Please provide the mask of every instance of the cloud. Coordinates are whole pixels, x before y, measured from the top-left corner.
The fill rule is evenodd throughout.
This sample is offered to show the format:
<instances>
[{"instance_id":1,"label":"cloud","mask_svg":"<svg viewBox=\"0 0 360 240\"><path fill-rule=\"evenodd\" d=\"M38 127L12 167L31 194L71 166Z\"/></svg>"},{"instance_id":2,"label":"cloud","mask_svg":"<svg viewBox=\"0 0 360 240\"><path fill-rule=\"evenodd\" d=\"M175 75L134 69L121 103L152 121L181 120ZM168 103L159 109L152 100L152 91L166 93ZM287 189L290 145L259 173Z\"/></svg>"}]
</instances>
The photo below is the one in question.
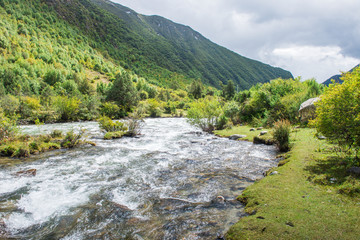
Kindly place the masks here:
<instances>
[{"instance_id":1,"label":"cloud","mask_svg":"<svg viewBox=\"0 0 360 240\"><path fill-rule=\"evenodd\" d=\"M360 23L360 14L355 10L360 8L360 1L350 0L275 0L270 1L260 0L180 0L113 0L146 15L155 14L160 15L182 24L188 25L208 38L218 44L228 48L244 56L263 61L272 64L282 63L281 67L291 71L298 76L298 66L294 64L300 61L280 62L280 56L274 54L280 49L287 49L291 45L295 49L300 49L306 47L321 49L321 56L326 52L334 55L327 57L331 60L324 61L322 57L312 57L313 66L302 66L303 71L299 75L321 77L325 75L318 66L328 66L325 71L329 71L328 75L337 74L339 70L346 70L354 67L349 65L356 61L360 63ZM328 52L329 47L337 50ZM264 58L266 52L268 57Z\"/></svg>"},{"instance_id":2,"label":"cloud","mask_svg":"<svg viewBox=\"0 0 360 240\"><path fill-rule=\"evenodd\" d=\"M294 46L296 45L282 48L277 48L269 52L264 51L261 54L262 59L273 64L281 67L292 66L293 71L292 72L294 76L302 76L303 79L316 78L319 82L323 82L333 75L329 73L337 74L348 71L360 62L360 60L355 58L343 55L340 47L336 46ZM316 75L312 75L315 71Z\"/></svg>"}]
</instances>

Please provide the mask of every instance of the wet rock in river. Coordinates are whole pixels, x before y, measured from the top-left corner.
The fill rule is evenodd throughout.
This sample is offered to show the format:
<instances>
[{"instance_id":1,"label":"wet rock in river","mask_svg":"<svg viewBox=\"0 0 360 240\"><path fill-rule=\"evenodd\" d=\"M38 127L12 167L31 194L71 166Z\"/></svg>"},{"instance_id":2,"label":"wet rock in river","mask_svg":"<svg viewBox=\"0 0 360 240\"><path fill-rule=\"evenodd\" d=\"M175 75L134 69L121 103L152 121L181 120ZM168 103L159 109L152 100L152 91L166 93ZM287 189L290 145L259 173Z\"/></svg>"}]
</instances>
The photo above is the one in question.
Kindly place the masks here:
<instances>
[{"instance_id":1,"label":"wet rock in river","mask_svg":"<svg viewBox=\"0 0 360 240\"><path fill-rule=\"evenodd\" d=\"M0 202L0 212L12 212L18 210L18 208L16 204L14 203L16 202L11 201L8 201L4 202Z\"/></svg>"},{"instance_id":2,"label":"wet rock in river","mask_svg":"<svg viewBox=\"0 0 360 240\"><path fill-rule=\"evenodd\" d=\"M28 170L20 171L15 173L15 175L20 177L21 176L28 177L32 176L36 176L36 171L38 170L34 169L30 169Z\"/></svg>"},{"instance_id":3,"label":"wet rock in river","mask_svg":"<svg viewBox=\"0 0 360 240\"><path fill-rule=\"evenodd\" d=\"M115 207L124 211L133 211L131 209L124 205L119 204L117 203L113 203L113 204Z\"/></svg>"},{"instance_id":4,"label":"wet rock in river","mask_svg":"<svg viewBox=\"0 0 360 240\"><path fill-rule=\"evenodd\" d=\"M222 196L218 196L217 199L218 202L221 203L225 203L226 201L226 199Z\"/></svg>"}]
</instances>

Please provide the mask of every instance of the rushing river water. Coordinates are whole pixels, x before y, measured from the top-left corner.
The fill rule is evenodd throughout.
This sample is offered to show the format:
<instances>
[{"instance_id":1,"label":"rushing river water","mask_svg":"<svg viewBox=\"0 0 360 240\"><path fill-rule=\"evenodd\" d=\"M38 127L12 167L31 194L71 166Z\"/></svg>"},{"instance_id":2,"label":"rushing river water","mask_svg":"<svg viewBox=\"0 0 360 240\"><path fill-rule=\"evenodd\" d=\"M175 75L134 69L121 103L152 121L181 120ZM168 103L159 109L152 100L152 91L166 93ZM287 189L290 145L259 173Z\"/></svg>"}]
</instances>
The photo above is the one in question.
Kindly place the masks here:
<instances>
[{"instance_id":1,"label":"rushing river water","mask_svg":"<svg viewBox=\"0 0 360 240\"><path fill-rule=\"evenodd\" d=\"M49 132L54 129L69 130L82 128L87 129L89 139L98 145L69 150L60 150L36 156L15 165L2 165L0 169L0 237L20 239L188 239L215 239L222 236L231 225L244 215L243 206L235 200L242 190L255 180L261 178L264 171L276 165L275 152L273 147L225 139L206 134L191 126L183 119L146 119L141 136L137 138L125 138L109 141L101 140L102 135L96 122L60 124L23 127L22 131L31 134ZM37 176L16 176L16 172L36 168Z\"/></svg>"}]
</instances>

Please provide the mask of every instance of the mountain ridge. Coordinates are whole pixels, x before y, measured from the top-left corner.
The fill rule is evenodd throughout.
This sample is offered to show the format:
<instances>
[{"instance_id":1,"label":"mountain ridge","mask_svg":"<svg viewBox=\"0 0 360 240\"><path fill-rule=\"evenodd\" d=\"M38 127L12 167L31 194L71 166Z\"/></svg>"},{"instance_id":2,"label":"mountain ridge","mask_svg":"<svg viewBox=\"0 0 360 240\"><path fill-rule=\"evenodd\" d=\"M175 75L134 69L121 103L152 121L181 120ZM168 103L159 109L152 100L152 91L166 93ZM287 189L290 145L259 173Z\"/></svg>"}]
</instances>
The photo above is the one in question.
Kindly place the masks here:
<instances>
[{"instance_id":1,"label":"mountain ridge","mask_svg":"<svg viewBox=\"0 0 360 240\"><path fill-rule=\"evenodd\" d=\"M322 83L323 84L327 86L330 86L328 85L332 84L333 79L335 82L336 83L342 83L343 81L341 80L342 74L338 74L336 75L335 75L331 77ZM348 71L349 73L350 71L350 73L354 71L354 69L355 69L360 66L360 64L356 65L355 67Z\"/></svg>"}]
</instances>

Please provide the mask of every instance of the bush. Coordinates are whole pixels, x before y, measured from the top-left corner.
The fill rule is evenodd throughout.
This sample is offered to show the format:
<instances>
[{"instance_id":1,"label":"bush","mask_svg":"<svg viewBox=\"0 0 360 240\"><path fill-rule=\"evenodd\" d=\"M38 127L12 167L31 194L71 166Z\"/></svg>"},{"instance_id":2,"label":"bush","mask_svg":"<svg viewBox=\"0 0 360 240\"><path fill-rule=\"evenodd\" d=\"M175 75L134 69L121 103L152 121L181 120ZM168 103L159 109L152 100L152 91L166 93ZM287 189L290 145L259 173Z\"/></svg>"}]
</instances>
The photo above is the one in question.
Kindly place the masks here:
<instances>
[{"instance_id":1,"label":"bush","mask_svg":"<svg viewBox=\"0 0 360 240\"><path fill-rule=\"evenodd\" d=\"M17 149L15 146L11 145L4 145L6 146L1 146L0 151L0 156L9 157L11 157Z\"/></svg>"},{"instance_id":2,"label":"bush","mask_svg":"<svg viewBox=\"0 0 360 240\"><path fill-rule=\"evenodd\" d=\"M129 120L128 119L126 124L128 128L128 131L126 132L126 136L128 136L132 137L140 134L140 131L142 126L144 122L142 118L143 117L139 115L135 113L134 113Z\"/></svg>"},{"instance_id":3,"label":"bush","mask_svg":"<svg viewBox=\"0 0 360 240\"><path fill-rule=\"evenodd\" d=\"M61 130L53 130L50 134L51 137L54 138L60 138L64 135L63 134Z\"/></svg>"},{"instance_id":4,"label":"bush","mask_svg":"<svg viewBox=\"0 0 360 240\"><path fill-rule=\"evenodd\" d=\"M78 115L77 115L79 111L80 100L76 98L69 98L66 96L60 97L62 96L59 96L56 98L55 105L60 116L60 120L65 121L71 121L78 120Z\"/></svg>"},{"instance_id":5,"label":"bush","mask_svg":"<svg viewBox=\"0 0 360 240\"><path fill-rule=\"evenodd\" d=\"M220 103L217 99L213 98L207 98L205 99L200 99L196 102L192 103L187 115L188 121L191 124L202 129L203 131L210 132L210 133L214 131L218 121L219 116L222 114L222 111Z\"/></svg>"},{"instance_id":6,"label":"bush","mask_svg":"<svg viewBox=\"0 0 360 240\"><path fill-rule=\"evenodd\" d=\"M23 158L29 157L30 155L30 151L28 147L26 146L20 146L12 155L12 157Z\"/></svg>"},{"instance_id":7,"label":"bush","mask_svg":"<svg viewBox=\"0 0 360 240\"><path fill-rule=\"evenodd\" d=\"M274 124L273 132L273 136L275 140L279 150L283 152L286 152L290 150L290 139L291 125L289 121L287 120L280 120Z\"/></svg>"},{"instance_id":8,"label":"bush","mask_svg":"<svg viewBox=\"0 0 360 240\"><path fill-rule=\"evenodd\" d=\"M226 104L224 107L224 113L226 117L230 118L233 123L236 124L240 122L239 120L239 116L240 108L236 101L231 101L227 103Z\"/></svg>"},{"instance_id":9,"label":"bush","mask_svg":"<svg viewBox=\"0 0 360 240\"><path fill-rule=\"evenodd\" d=\"M32 154L41 150L40 144L38 142L34 141L29 144L30 153L32 153Z\"/></svg>"},{"instance_id":10,"label":"bush","mask_svg":"<svg viewBox=\"0 0 360 240\"><path fill-rule=\"evenodd\" d=\"M112 119L124 117L125 115L125 111L117 105L115 103L111 102L106 102L104 103L103 103L101 108L100 110L101 114L106 116Z\"/></svg>"},{"instance_id":11,"label":"bush","mask_svg":"<svg viewBox=\"0 0 360 240\"><path fill-rule=\"evenodd\" d=\"M219 130L225 129L229 119L223 114L218 118L216 125L216 129Z\"/></svg>"},{"instance_id":12,"label":"bush","mask_svg":"<svg viewBox=\"0 0 360 240\"><path fill-rule=\"evenodd\" d=\"M124 132L122 131L118 131L116 132L108 132L104 135L104 139L107 140L115 139L120 138L122 138L124 136Z\"/></svg>"},{"instance_id":13,"label":"bush","mask_svg":"<svg viewBox=\"0 0 360 240\"><path fill-rule=\"evenodd\" d=\"M0 110L0 141L4 141L2 140L7 139L14 137L16 134L16 133L18 130L15 119L11 119L5 116L1 109Z\"/></svg>"},{"instance_id":14,"label":"bush","mask_svg":"<svg viewBox=\"0 0 360 240\"><path fill-rule=\"evenodd\" d=\"M66 148L73 148L81 144L83 142L80 140L84 132L83 131L79 131L81 132L77 134L73 132L75 131L70 131L69 133L68 131L65 137L61 143L61 147Z\"/></svg>"},{"instance_id":15,"label":"bush","mask_svg":"<svg viewBox=\"0 0 360 240\"><path fill-rule=\"evenodd\" d=\"M332 84L326 89L324 94L321 96L321 100L315 104L317 108L316 111L317 116L315 120L310 122L316 127L317 131L325 136L330 141L339 145L344 151L348 151L349 153L354 152L357 160L359 160L358 154L360 150L360 72L360 68L356 68L352 73L345 74L342 78L344 84Z\"/></svg>"},{"instance_id":16,"label":"bush","mask_svg":"<svg viewBox=\"0 0 360 240\"><path fill-rule=\"evenodd\" d=\"M99 127L103 130L107 132L124 132L128 130L128 128L125 124L124 122L118 121L114 121L109 118L110 117L103 116L98 120L99 124Z\"/></svg>"},{"instance_id":17,"label":"bush","mask_svg":"<svg viewBox=\"0 0 360 240\"><path fill-rule=\"evenodd\" d=\"M155 99L148 99L147 101L146 108L148 113L150 117L161 117L162 113L162 111L160 107L160 103Z\"/></svg>"}]
</instances>

